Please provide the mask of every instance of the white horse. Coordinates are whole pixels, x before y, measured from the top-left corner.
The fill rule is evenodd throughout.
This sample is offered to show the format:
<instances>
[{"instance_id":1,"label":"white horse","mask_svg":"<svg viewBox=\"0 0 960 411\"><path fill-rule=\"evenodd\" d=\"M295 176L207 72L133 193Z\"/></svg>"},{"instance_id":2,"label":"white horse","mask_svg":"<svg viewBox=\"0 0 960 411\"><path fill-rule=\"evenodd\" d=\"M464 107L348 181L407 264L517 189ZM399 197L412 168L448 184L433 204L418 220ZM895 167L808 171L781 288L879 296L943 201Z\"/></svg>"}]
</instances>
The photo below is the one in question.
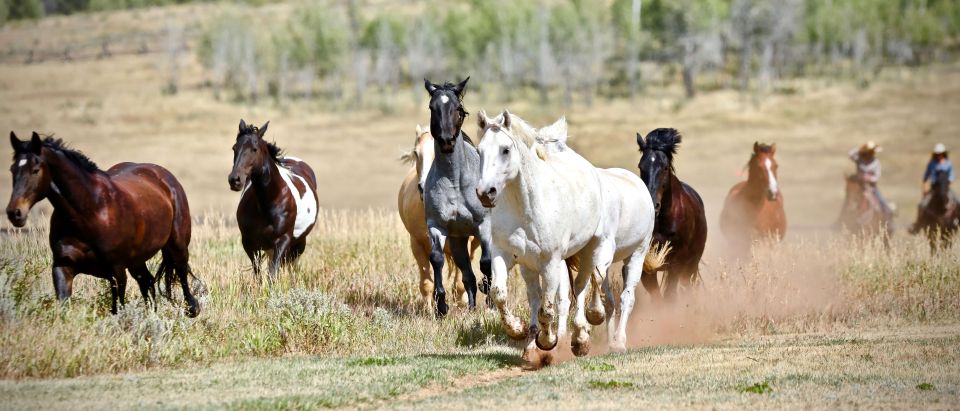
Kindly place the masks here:
<instances>
[{"instance_id":1,"label":"white horse","mask_svg":"<svg viewBox=\"0 0 960 411\"><path fill-rule=\"evenodd\" d=\"M604 202L604 232L600 237L606 241L596 254L600 260L594 261L594 275L591 282L594 295L593 304L587 312L589 322L596 325L603 321L604 307L607 315L610 348L615 351L624 351L626 343L626 327L635 302L634 292L644 271L655 273L663 264L669 248L663 246L659 251L651 249L655 217L655 210L651 197L642 180L635 174L624 169L613 168L599 170ZM617 315L613 316L613 304L607 272L611 263L624 261L622 272L623 284ZM576 355L585 355L589 349L589 339L579 340L574 339L573 344ZM607 296L605 307L600 305L601 300L599 287L601 283ZM574 289L582 289L584 285L579 282L588 280L582 275L578 275ZM592 267L582 261L582 267Z\"/></svg>"},{"instance_id":2,"label":"white horse","mask_svg":"<svg viewBox=\"0 0 960 411\"><path fill-rule=\"evenodd\" d=\"M525 333L520 322L506 306L506 275L515 263L520 265L531 311L530 330L537 347L548 351L555 348L559 336L565 334L569 307L570 284L565 260L574 257L590 260L601 241L597 236L602 231L603 204L599 173L587 160L567 147L549 150L537 141L536 131L522 120L506 111L494 119L489 119L482 110L478 115L478 124L482 138L478 146L481 158L481 172L477 193L483 205L491 208L492 254L492 277L491 294L509 335L514 338L525 338ZM542 131L559 148L566 140L566 121L561 119ZM527 345L525 356L534 348ZM584 308L578 305L578 314Z\"/></svg>"}]
</instances>

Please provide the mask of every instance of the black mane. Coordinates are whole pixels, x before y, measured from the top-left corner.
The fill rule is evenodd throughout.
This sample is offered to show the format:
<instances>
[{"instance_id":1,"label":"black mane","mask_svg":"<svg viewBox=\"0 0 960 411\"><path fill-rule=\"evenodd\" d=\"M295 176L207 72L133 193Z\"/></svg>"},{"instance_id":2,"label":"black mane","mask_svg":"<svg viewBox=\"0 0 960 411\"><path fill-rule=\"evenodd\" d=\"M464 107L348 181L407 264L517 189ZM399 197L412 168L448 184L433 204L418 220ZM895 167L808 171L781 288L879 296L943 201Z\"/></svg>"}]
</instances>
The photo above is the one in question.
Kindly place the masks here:
<instances>
[{"instance_id":1,"label":"black mane","mask_svg":"<svg viewBox=\"0 0 960 411\"><path fill-rule=\"evenodd\" d=\"M671 169L673 168L673 157L676 153L679 145L682 141L682 136L677 129L670 128L659 128L648 133L645 144L645 148L662 152L667 156Z\"/></svg>"},{"instance_id":2,"label":"black mane","mask_svg":"<svg viewBox=\"0 0 960 411\"><path fill-rule=\"evenodd\" d=\"M69 148L66 142L59 138L55 138L52 136L46 136L43 141L43 146L49 149L60 152L68 159L79 166L87 172L94 172L99 171L99 167L83 153L78 150Z\"/></svg>"},{"instance_id":3,"label":"black mane","mask_svg":"<svg viewBox=\"0 0 960 411\"><path fill-rule=\"evenodd\" d=\"M275 162L280 163L284 153L283 149L278 147L275 142L270 142L263 140L266 145L269 153ZM258 126L249 125L239 133L241 136L249 134L260 135L260 130Z\"/></svg>"},{"instance_id":4,"label":"black mane","mask_svg":"<svg viewBox=\"0 0 960 411\"><path fill-rule=\"evenodd\" d=\"M462 95L457 93L457 87L458 85L448 81L441 85L436 85L437 91L447 91L456 96L457 100L459 104L457 109L460 113L462 118L466 119L469 114L464 108L462 99Z\"/></svg>"}]
</instances>

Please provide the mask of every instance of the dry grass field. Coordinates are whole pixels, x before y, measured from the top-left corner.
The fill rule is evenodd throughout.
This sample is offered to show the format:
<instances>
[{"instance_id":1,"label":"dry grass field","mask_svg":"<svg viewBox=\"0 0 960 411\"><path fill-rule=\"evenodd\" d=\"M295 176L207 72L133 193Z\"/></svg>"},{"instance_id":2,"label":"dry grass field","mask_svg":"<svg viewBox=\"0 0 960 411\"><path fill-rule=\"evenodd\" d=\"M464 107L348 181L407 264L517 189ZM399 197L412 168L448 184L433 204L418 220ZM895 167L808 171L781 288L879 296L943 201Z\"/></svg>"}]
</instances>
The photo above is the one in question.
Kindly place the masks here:
<instances>
[{"instance_id":1,"label":"dry grass field","mask_svg":"<svg viewBox=\"0 0 960 411\"><path fill-rule=\"evenodd\" d=\"M885 70L865 89L842 81L813 79L784 82L781 93L745 96L731 91L708 92L687 103L678 84L653 85L635 101L596 101L592 107L540 107L532 97L505 104L467 91L468 111L509 109L539 125L567 115L573 146L596 165L636 170L635 133L670 125L686 135L678 159L678 174L703 193L712 230L703 267L704 287L687 291L682 305L654 308L641 291L627 353L604 354L604 328L596 327L593 356L576 360L563 351L553 366L534 372L520 371L518 345L505 337L494 312L457 309L440 323L422 305L405 233L393 208L406 168L396 158L412 144L414 124L428 122L425 93L394 96L392 110L346 110L319 102L241 104L214 99L194 58L184 56L181 93L163 95L164 55L146 54L62 63L0 64L0 124L24 137L32 130L57 134L106 168L119 161L154 162L170 169L185 185L195 219L191 263L208 288L200 318L188 319L167 302L156 313L144 309L133 284L127 289L131 304L117 316L109 315L105 283L81 276L70 304L56 305L49 276L50 254L46 242L48 203L36 208L27 229L13 230L5 219L0 234L0 409L51 408L365 408L480 407L609 409L619 406L666 408L959 408L960 393L960 244L932 257L924 241L898 230L888 251L879 244L827 231L842 201L842 176L852 169L845 151L870 138L884 146L882 191L900 207L899 224L909 223L919 196L919 178L930 148L937 140L960 149L960 64ZM232 145L240 117L256 124L271 120L269 138L316 169L322 212L302 261L271 288L263 286L251 275L232 215L238 196L227 187ZM726 190L738 180L753 141L775 142L790 226L784 244L757 244L750 262L728 262L716 221ZM150 30L171 19L200 22L217 6L205 5L53 18L0 28L0 47L35 38L48 29L56 36L84 36L88 26ZM511 277L511 303L523 308L521 280ZM0 196L5 203L10 191L10 173L1 173ZM284 13L285 5L269 5L265 12ZM9 158L11 148L0 144L0 158Z\"/></svg>"}]
</instances>

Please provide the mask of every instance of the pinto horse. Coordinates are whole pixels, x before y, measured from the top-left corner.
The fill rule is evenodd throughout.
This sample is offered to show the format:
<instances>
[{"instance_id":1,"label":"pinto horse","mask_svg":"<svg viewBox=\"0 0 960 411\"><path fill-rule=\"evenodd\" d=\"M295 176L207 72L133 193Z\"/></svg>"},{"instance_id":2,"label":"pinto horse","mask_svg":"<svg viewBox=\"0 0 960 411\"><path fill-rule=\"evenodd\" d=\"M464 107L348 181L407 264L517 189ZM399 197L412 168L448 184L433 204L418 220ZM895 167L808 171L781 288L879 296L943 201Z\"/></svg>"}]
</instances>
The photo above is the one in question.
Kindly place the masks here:
<instances>
[{"instance_id":1,"label":"pinto horse","mask_svg":"<svg viewBox=\"0 0 960 411\"><path fill-rule=\"evenodd\" d=\"M699 194L691 187L676 177L673 160L683 136L674 128L659 128L649 132L645 140L638 132L637 143L642 154L638 165L641 176L653 200L656 214L654 233L654 241L661 245L669 242L671 250L666 258L664 286L664 292L667 299L672 299L675 295L678 283L689 284L698 276L700 261L704 251L707 235L707 227L704 204ZM641 279L645 289L656 301L661 297L656 272L644 272Z\"/></svg>"},{"instance_id":2,"label":"pinto horse","mask_svg":"<svg viewBox=\"0 0 960 411\"><path fill-rule=\"evenodd\" d=\"M921 211L917 226L919 230L925 231L932 251L936 251L938 246L943 249L948 249L954 236L960 227L960 201L951 191L950 187L949 172L944 170L939 170L934 174L931 186L930 200Z\"/></svg>"},{"instance_id":3,"label":"pinto horse","mask_svg":"<svg viewBox=\"0 0 960 411\"><path fill-rule=\"evenodd\" d=\"M400 158L402 162L413 164L401 185L398 194L398 210L401 220L410 237L410 247L417 264L420 276L419 283L420 292L428 307L432 305L433 298L434 280L431 274L430 257L431 247L422 196L423 186L431 167L435 155L433 138L429 131L423 129L417 124L414 147ZM444 249L449 276L456 285L456 296L465 303L466 292L460 281L460 272L453 261L449 243ZM474 236L470 246L470 255L472 260L474 252L479 245L479 240Z\"/></svg>"},{"instance_id":4,"label":"pinto horse","mask_svg":"<svg viewBox=\"0 0 960 411\"><path fill-rule=\"evenodd\" d=\"M873 192L873 188L855 173L846 177L845 182L845 197L841 213L835 226L848 230L854 233L872 235L885 234L887 239L893 232L893 213L885 212Z\"/></svg>"},{"instance_id":5,"label":"pinto horse","mask_svg":"<svg viewBox=\"0 0 960 411\"><path fill-rule=\"evenodd\" d=\"M242 245L253 266L254 274L259 278L261 261L264 253L270 257L269 274L272 281L282 264L294 262L305 250L307 237L316 223L318 208L316 192L316 178L313 171L304 161L291 157L283 157L279 147L264 140L269 122L258 128L241 121L234 147L234 165L228 179L232 191L242 191L237 211L237 221L240 229Z\"/></svg>"},{"instance_id":6,"label":"pinto horse","mask_svg":"<svg viewBox=\"0 0 960 411\"><path fill-rule=\"evenodd\" d=\"M189 289L188 278L190 273L188 248L191 236L191 219L186 196L181 185L169 171L155 164L119 163L105 172L80 152L67 147L62 140L49 137L42 139L35 131L29 141L20 141L12 131L9 139L14 150L13 191L6 212L11 223L17 227L25 226L29 210L38 202L48 198L54 208L50 224L50 244L53 255L52 277L57 298L63 302L71 296L73 281L77 274L89 274L109 281L112 299L111 313L116 313L119 305L125 304L126 270L134 277L146 302L155 301L154 279L145 263L159 251L163 257L158 276L168 270L176 271L187 305L187 316L196 317L201 308Z\"/></svg>"},{"instance_id":7,"label":"pinto horse","mask_svg":"<svg viewBox=\"0 0 960 411\"><path fill-rule=\"evenodd\" d=\"M731 242L739 256L746 254L752 241L759 238L768 237L782 239L786 230L786 220L783 203L783 196L779 188L777 179L776 144L769 145L755 142L753 146L753 152L748 163L748 181L738 183L732 187L727 196L720 217L721 230Z\"/></svg>"}]
</instances>

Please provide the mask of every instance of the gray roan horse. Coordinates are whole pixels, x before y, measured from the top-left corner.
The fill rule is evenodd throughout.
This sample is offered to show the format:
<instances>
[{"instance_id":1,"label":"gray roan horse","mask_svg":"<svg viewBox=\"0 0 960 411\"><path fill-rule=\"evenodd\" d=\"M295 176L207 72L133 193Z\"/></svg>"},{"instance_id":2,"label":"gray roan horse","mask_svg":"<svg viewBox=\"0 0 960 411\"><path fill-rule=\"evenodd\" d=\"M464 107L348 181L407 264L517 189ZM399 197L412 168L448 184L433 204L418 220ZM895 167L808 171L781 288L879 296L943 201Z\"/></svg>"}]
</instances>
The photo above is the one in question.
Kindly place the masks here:
<instances>
[{"instance_id":1,"label":"gray roan horse","mask_svg":"<svg viewBox=\"0 0 960 411\"><path fill-rule=\"evenodd\" d=\"M480 267L484 277L481 287L482 292L487 293L490 281L490 224L488 210L482 206L475 192L480 172L480 157L475 145L461 129L467 113L462 106L462 99L469 77L458 84L436 85L425 79L425 87L431 97L429 107L431 111L430 131L434 138L436 156L423 188L423 198L431 248L430 261L433 268L435 311L438 318L445 316L448 310L443 282L444 246L448 239L455 263L462 273L462 279L468 298L469 309L475 308L477 285L468 250L469 236L479 237L481 244L481 254Z\"/></svg>"}]
</instances>

